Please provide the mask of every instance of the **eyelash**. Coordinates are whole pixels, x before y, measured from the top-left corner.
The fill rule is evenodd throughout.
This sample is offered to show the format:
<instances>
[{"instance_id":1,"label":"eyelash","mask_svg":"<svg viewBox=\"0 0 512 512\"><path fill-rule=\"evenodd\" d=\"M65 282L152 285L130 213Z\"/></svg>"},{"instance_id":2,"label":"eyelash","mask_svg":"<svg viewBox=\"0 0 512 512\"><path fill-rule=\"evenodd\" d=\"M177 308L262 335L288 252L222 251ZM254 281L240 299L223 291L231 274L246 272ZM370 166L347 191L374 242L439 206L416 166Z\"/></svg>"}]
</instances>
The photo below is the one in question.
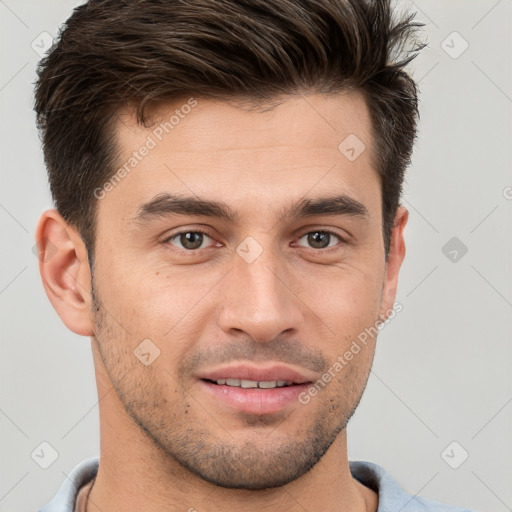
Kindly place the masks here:
<instances>
[{"instance_id":1,"label":"eyelash","mask_svg":"<svg viewBox=\"0 0 512 512\"><path fill-rule=\"evenodd\" d=\"M338 243L332 246L321 249L317 249L308 247L300 246L304 249L312 251L316 253L329 253L339 249L339 245L348 243L346 239L345 239L336 232L328 229L312 229L314 230L307 231L298 236L299 240L308 234L317 232L329 234L339 239ZM214 239L207 231L200 228L193 229L185 230L175 233L163 240L163 243L173 247L171 250L178 253L184 254L194 255L201 251L207 250L207 248L191 250L177 248L170 244L170 240L174 239L183 234L190 233L200 233Z\"/></svg>"}]
</instances>

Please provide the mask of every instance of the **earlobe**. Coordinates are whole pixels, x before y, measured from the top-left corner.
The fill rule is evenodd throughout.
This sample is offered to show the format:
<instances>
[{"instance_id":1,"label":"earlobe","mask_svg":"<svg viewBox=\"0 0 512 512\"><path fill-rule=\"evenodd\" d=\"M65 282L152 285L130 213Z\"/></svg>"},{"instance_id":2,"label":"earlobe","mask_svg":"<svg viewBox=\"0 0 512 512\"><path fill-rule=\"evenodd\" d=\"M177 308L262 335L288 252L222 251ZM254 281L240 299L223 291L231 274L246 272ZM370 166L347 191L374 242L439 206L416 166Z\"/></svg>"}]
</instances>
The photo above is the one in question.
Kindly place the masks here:
<instances>
[{"instance_id":1,"label":"earlobe","mask_svg":"<svg viewBox=\"0 0 512 512\"><path fill-rule=\"evenodd\" d=\"M44 288L49 299L60 318L69 329L79 335L88 336L93 336L93 324L90 311L91 301L91 274L85 245L75 228L67 223L55 209L46 210L41 216L36 231L36 241L38 246L39 268Z\"/></svg>"},{"instance_id":2,"label":"earlobe","mask_svg":"<svg viewBox=\"0 0 512 512\"><path fill-rule=\"evenodd\" d=\"M389 254L387 263L381 303L380 320L385 321L389 316L393 309L398 283L399 272L406 253L404 234L404 230L408 220L408 211L405 207L400 206L397 211L391 237Z\"/></svg>"}]
</instances>

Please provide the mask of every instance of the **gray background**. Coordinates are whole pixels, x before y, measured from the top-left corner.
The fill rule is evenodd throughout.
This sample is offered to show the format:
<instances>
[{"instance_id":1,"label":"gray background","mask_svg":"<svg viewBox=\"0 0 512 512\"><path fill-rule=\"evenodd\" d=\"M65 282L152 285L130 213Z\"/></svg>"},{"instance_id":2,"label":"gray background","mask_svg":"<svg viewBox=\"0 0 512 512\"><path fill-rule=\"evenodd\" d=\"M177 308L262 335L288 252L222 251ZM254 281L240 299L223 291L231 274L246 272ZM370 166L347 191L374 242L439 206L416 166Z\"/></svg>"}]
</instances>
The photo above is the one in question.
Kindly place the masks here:
<instances>
[{"instance_id":1,"label":"gray background","mask_svg":"<svg viewBox=\"0 0 512 512\"><path fill-rule=\"evenodd\" d=\"M421 117L419 138L408 175L404 202L411 214L406 230L407 252L397 298L404 308L381 332L374 367L361 405L349 426L349 458L372 461L384 466L409 492L477 510L500 512L512 510L512 384L511 379L512 239L510 235L512 204L511 144L512 140L512 0L400 2L400 6L418 11L418 19L427 23L426 32L429 46L410 68L421 89ZM81 460L99 453L99 427L97 399L89 340L68 332L52 308L41 285L34 249L34 229L40 213L51 205L40 147L31 106L36 63L50 36L71 13L75 0L39 2L0 0L1 35L0 115L1 171L0 220L2 249L0 267L1 334L0 459L0 512L34 511L49 501L72 468ZM45 440L59 453L50 468L42 469L31 456Z\"/></svg>"}]
</instances>

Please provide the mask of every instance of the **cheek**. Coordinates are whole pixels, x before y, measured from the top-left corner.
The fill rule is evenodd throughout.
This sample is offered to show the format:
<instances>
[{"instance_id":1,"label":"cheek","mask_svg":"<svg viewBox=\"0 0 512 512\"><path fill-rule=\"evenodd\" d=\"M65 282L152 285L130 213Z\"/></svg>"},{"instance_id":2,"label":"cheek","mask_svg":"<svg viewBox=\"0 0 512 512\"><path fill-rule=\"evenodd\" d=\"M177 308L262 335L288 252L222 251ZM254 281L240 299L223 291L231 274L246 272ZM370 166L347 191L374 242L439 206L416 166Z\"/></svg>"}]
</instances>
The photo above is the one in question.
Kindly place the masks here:
<instances>
[{"instance_id":1,"label":"cheek","mask_svg":"<svg viewBox=\"0 0 512 512\"><path fill-rule=\"evenodd\" d=\"M101 297L110 313L135 338L161 340L165 343L183 336L187 333L188 341L199 338L201 325L205 325L204 316L214 312L215 308L222 305L223 289L228 285L231 277L227 272L231 266L219 264L177 265L172 267L159 259L151 262L136 261L120 254L114 255L111 247L109 254L105 249L97 260L104 263L95 272L101 293ZM282 266L283 278L297 299L290 296L289 300L296 300L308 323L317 324L322 321L329 329L325 331L325 336L333 335L338 349L341 337L355 336L365 328L375 322L379 313L383 273L377 261L369 261L354 256L349 262L333 265L315 265L302 261Z\"/></svg>"},{"instance_id":2,"label":"cheek","mask_svg":"<svg viewBox=\"0 0 512 512\"><path fill-rule=\"evenodd\" d=\"M300 278L300 292L305 303L310 306L321 319L337 334L343 333L345 335L351 334L373 323L377 320L380 308L382 285L382 276L375 272L369 273L360 268L344 266L345 267L332 267L326 268L320 268L315 273L303 274Z\"/></svg>"},{"instance_id":3,"label":"cheek","mask_svg":"<svg viewBox=\"0 0 512 512\"><path fill-rule=\"evenodd\" d=\"M169 265L162 264L154 265L140 261L133 261L121 255L115 259L110 255L103 255L102 259L97 259L103 263L95 273L95 281L98 283L102 299L112 308L112 315L115 312L132 324L151 321L147 326L164 324L170 328L176 320L184 316L197 304L206 291L214 286L217 277L192 266L177 266L170 271Z\"/></svg>"},{"instance_id":4,"label":"cheek","mask_svg":"<svg viewBox=\"0 0 512 512\"><path fill-rule=\"evenodd\" d=\"M170 373L201 338L205 323L205 315L213 309L209 298L216 293L211 293L222 275L192 267L175 268L172 272L167 267L153 268L126 264L113 266L110 272L98 273L98 282L100 286L100 297L110 315L110 323L116 323L117 337L122 336L125 353L130 357L144 340L152 340L148 345L149 351L158 354L154 367L164 366Z\"/></svg>"}]
</instances>

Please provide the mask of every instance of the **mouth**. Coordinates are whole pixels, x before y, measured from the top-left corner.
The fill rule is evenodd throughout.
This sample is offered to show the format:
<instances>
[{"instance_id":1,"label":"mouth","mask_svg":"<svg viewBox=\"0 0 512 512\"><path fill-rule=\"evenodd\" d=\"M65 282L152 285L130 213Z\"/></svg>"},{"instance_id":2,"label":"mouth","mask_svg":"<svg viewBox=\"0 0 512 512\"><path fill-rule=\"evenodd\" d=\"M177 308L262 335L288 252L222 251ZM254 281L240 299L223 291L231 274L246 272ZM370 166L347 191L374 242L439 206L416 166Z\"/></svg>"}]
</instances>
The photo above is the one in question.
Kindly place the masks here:
<instances>
[{"instance_id":1,"label":"mouth","mask_svg":"<svg viewBox=\"0 0 512 512\"><path fill-rule=\"evenodd\" d=\"M210 405L222 409L228 408L229 413L235 411L259 415L282 412L298 404L298 395L309 387L313 381L313 376L283 365L273 364L272 366L262 367L247 365L226 366L205 372L198 376L202 391L216 400Z\"/></svg>"},{"instance_id":2,"label":"mouth","mask_svg":"<svg viewBox=\"0 0 512 512\"><path fill-rule=\"evenodd\" d=\"M261 389L272 389L276 388L287 387L300 384L292 381L282 380L266 380L260 381L240 379L227 378L225 379L215 379L217 380L202 379L204 380L220 386L225 386L241 388L246 389L252 389L256 388Z\"/></svg>"}]
</instances>

